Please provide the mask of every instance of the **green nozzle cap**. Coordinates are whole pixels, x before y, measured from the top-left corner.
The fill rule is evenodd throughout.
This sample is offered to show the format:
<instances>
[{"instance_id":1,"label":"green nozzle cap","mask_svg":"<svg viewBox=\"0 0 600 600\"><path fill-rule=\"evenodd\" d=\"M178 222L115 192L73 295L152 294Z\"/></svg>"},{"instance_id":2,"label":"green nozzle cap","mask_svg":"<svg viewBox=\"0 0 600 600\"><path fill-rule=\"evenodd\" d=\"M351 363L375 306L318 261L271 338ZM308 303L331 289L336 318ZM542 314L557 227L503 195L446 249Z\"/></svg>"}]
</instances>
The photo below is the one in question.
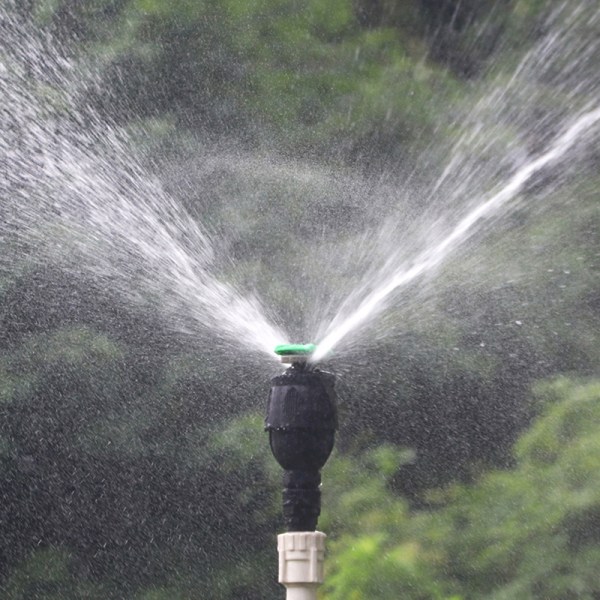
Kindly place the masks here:
<instances>
[{"instance_id":1,"label":"green nozzle cap","mask_svg":"<svg viewBox=\"0 0 600 600\"><path fill-rule=\"evenodd\" d=\"M274 352L278 355L282 356L297 355L308 355L314 352L316 348L316 345L312 343L306 344L282 344L275 347Z\"/></svg>"}]
</instances>

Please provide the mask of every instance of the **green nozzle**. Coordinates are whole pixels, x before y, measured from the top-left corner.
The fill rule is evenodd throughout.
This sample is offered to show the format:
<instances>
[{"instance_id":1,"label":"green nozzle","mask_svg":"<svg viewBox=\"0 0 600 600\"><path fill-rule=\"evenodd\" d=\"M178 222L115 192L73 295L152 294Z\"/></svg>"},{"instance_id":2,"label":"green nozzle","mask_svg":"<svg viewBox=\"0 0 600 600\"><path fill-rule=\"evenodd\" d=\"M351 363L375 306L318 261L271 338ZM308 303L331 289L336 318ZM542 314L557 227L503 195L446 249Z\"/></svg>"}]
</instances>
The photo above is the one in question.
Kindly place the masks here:
<instances>
[{"instance_id":1,"label":"green nozzle","mask_svg":"<svg viewBox=\"0 0 600 600\"><path fill-rule=\"evenodd\" d=\"M274 351L277 355L282 356L287 356L294 355L292 356L308 355L314 352L316 348L316 345L312 343L306 344L281 344L275 347Z\"/></svg>"}]
</instances>

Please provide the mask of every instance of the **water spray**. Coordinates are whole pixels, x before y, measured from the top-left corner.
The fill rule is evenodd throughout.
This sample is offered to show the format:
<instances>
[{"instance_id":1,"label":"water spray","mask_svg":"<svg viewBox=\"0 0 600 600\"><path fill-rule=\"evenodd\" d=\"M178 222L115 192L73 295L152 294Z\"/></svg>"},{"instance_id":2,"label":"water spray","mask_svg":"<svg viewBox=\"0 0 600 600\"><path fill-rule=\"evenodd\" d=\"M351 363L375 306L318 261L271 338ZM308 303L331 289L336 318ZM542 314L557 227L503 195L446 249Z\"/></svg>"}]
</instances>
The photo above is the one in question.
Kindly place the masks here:
<instances>
[{"instance_id":1,"label":"water spray","mask_svg":"<svg viewBox=\"0 0 600 600\"><path fill-rule=\"evenodd\" d=\"M337 426L337 409L333 375L316 368L310 359L316 348L314 344L288 344L275 347L275 351L281 358L282 363L291 365L284 373L273 378L268 403L265 429L269 434L269 442L273 455L284 471L283 514L286 533L278 535L279 571L279 580L287 589L286 600L316 600L316 589L323 581L323 565L326 534L316 530L321 504L321 470L332 452Z\"/></svg>"}]
</instances>

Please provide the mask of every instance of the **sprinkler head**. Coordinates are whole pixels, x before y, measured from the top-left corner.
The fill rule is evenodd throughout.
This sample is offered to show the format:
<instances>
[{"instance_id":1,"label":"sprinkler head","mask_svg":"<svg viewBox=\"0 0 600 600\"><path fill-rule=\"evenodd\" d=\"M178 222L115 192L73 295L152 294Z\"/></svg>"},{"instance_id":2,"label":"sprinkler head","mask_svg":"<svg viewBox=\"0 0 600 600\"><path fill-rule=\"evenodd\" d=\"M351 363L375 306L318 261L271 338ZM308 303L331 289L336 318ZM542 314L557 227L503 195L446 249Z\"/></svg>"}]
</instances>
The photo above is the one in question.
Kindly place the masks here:
<instances>
[{"instance_id":1,"label":"sprinkler head","mask_svg":"<svg viewBox=\"0 0 600 600\"><path fill-rule=\"evenodd\" d=\"M275 354L279 355L282 363L286 364L307 363L311 355L316 349L316 345L312 343L305 344L281 344L275 347Z\"/></svg>"},{"instance_id":2,"label":"sprinkler head","mask_svg":"<svg viewBox=\"0 0 600 600\"><path fill-rule=\"evenodd\" d=\"M337 421L336 400L333 375L307 366L306 359L315 345L295 346L275 350L284 356L302 356L305 361L296 361L281 376L273 377L264 429L269 432L270 447L275 458L284 470L283 511L287 531L315 531L320 510L320 470L326 462L333 448ZM313 346L304 354L297 354L298 349ZM289 350L289 355L280 353Z\"/></svg>"}]
</instances>

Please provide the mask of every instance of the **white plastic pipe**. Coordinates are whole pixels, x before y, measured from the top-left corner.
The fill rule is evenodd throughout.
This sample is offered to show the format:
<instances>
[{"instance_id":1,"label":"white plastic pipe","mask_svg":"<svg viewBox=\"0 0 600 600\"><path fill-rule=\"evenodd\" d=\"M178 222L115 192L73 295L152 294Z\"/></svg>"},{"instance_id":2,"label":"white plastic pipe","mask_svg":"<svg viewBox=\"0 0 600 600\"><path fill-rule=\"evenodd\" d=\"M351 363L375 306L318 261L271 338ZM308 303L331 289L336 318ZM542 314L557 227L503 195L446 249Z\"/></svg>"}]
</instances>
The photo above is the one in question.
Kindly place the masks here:
<instances>
[{"instance_id":1,"label":"white plastic pipe","mask_svg":"<svg viewBox=\"0 0 600 600\"><path fill-rule=\"evenodd\" d=\"M315 531L311 532L290 532L278 535L279 571L279 580L286 588L286 600L317 600L317 587L323 582L323 569L326 535L321 532Z\"/></svg>"},{"instance_id":2,"label":"white plastic pipe","mask_svg":"<svg viewBox=\"0 0 600 600\"><path fill-rule=\"evenodd\" d=\"M288 584L286 587L286 600L317 600L317 584Z\"/></svg>"}]
</instances>

